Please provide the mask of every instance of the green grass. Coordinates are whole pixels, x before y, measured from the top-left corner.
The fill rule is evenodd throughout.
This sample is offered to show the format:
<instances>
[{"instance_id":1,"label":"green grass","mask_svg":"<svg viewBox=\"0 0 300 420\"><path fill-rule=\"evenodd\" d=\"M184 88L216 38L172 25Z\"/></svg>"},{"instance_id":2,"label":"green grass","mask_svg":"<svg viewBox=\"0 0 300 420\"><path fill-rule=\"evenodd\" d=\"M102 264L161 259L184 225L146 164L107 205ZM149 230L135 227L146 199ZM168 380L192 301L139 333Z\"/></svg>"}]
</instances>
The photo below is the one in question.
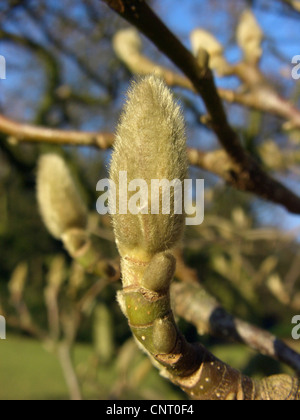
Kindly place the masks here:
<instances>
[{"instance_id":1,"label":"green grass","mask_svg":"<svg viewBox=\"0 0 300 420\"><path fill-rule=\"evenodd\" d=\"M39 342L28 338L8 335L7 340L0 340L0 400L47 400L68 399L68 393L60 366L59 362L55 356L47 351ZM88 357L91 352L87 346L78 345L76 349L76 360L83 360Z\"/></svg>"},{"instance_id":2,"label":"green grass","mask_svg":"<svg viewBox=\"0 0 300 420\"><path fill-rule=\"evenodd\" d=\"M0 340L0 400L62 400L69 399L69 395L61 369L60 365L55 355L47 351L40 342L26 337L8 334L7 340ZM116 367L116 363L95 364L95 356L91 345L76 344L75 351L75 359L76 369L81 378L89 378L89 380L84 380L83 395L85 399L108 399L111 395L111 391L122 377ZM260 377L281 372L293 374L291 370L282 365L262 356L257 355L243 345L231 344L214 345L210 349L215 355L236 368L240 369L246 374L256 377ZM123 399L169 399L174 400L186 398L182 392L160 376L156 368L152 367L140 380L135 387L125 390L119 397ZM139 372L146 357L143 353L136 349L129 366L131 378ZM98 384L96 388L91 385L94 381ZM295 342L290 343L296 347Z\"/></svg>"},{"instance_id":3,"label":"green grass","mask_svg":"<svg viewBox=\"0 0 300 420\"><path fill-rule=\"evenodd\" d=\"M70 399L59 362L55 355L46 350L40 342L26 337L8 334L7 340L0 340L0 400L61 400ZM111 395L111 391L120 378L115 363L95 364L95 356L91 345L75 344L75 361L76 369L81 378L90 379L81 381L84 399L108 399ZM184 398L184 394L159 375L157 369L151 367L137 387L126 389L119 397L123 399L171 399L175 400ZM147 357L137 349L131 363L132 372L136 372L140 364ZM91 386L95 381L99 385L95 387Z\"/></svg>"}]
</instances>

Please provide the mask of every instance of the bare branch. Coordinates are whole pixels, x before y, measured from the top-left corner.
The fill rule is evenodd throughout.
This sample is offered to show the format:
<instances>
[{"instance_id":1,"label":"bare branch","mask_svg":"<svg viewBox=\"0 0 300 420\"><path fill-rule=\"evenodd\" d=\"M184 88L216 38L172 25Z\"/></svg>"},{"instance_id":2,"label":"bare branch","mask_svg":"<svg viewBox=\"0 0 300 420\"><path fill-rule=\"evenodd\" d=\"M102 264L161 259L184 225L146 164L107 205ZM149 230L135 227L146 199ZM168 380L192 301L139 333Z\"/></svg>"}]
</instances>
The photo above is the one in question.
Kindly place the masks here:
<instances>
[{"instance_id":1,"label":"bare branch","mask_svg":"<svg viewBox=\"0 0 300 420\"><path fill-rule=\"evenodd\" d=\"M285 363L291 367L298 373L300 373L300 355L285 344L285 343L266 331L259 328L232 316L210 295L198 284L190 284L182 283L174 283L171 288L175 312L181 317L195 325L200 335L208 333L230 341L243 342L251 348L260 353L268 356Z\"/></svg>"},{"instance_id":2,"label":"bare branch","mask_svg":"<svg viewBox=\"0 0 300 420\"><path fill-rule=\"evenodd\" d=\"M77 401L82 401L82 396L80 387L72 357L71 350L70 346L65 342L63 342L59 345L57 353L64 375L68 388L71 399Z\"/></svg>"},{"instance_id":3,"label":"bare branch","mask_svg":"<svg viewBox=\"0 0 300 420\"><path fill-rule=\"evenodd\" d=\"M33 126L33 125L18 123L10 119L0 115L0 131L13 138L17 142L25 142L38 143L42 142L51 144L83 146L92 146L104 149L111 147L114 139L114 135L110 133L67 131Z\"/></svg>"}]
</instances>

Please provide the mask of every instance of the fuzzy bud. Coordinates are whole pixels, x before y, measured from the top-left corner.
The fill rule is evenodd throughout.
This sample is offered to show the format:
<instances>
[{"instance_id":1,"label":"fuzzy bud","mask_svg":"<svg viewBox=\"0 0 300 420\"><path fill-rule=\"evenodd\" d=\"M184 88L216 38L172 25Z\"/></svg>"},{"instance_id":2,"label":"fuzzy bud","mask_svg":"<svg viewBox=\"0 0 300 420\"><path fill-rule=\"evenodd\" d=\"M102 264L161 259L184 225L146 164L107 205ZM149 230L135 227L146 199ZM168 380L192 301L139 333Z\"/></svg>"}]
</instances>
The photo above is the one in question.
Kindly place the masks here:
<instances>
[{"instance_id":1,"label":"fuzzy bud","mask_svg":"<svg viewBox=\"0 0 300 420\"><path fill-rule=\"evenodd\" d=\"M184 225L184 215L174 213L174 188L170 188L170 214L163 214L161 204L158 214L151 214L151 180L179 180L181 185L186 176L187 170L187 162L185 128L183 116L170 91L162 80L155 76L148 76L133 83L128 95L128 99L118 128L110 170L111 180L115 183L117 192L116 213L113 217L114 229L119 250L122 256L128 255L149 261L154 254L167 250L173 247L181 237ZM124 191L120 189L120 171L127 174L125 189L131 181L139 179L146 183L148 192L146 196L140 189L140 210L139 214L133 214L128 210L126 215L119 211L120 195ZM135 198L137 193L128 191L128 201ZM161 202L161 189L159 196Z\"/></svg>"},{"instance_id":2,"label":"fuzzy bud","mask_svg":"<svg viewBox=\"0 0 300 420\"><path fill-rule=\"evenodd\" d=\"M217 71L221 76L225 71L228 65L223 55L224 54L223 47L219 42L212 34L207 31L200 29L195 29L191 34L191 39L192 49L195 56L198 57L202 55L201 52L203 49L206 50L209 55L209 65L212 69Z\"/></svg>"},{"instance_id":3,"label":"fuzzy bud","mask_svg":"<svg viewBox=\"0 0 300 420\"><path fill-rule=\"evenodd\" d=\"M49 231L55 238L60 239L65 232L71 229L85 229L87 222L87 210L78 192L66 163L61 157L55 154L48 154L42 156L39 161L37 179L37 197L41 215L46 226Z\"/></svg>"},{"instance_id":4,"label":"fuzzy bud","mask_svg":"<svg viewBox=\"0 0 300 420\"><path fill-rule=\"evenodd\" d=\"M239 45L243 51L246 61L252 64L257 64L262 54L262 50L261 45L263 38L263 33L254 15L251 10L247 10L242 14L237 30L237 40Z\"/></svg>"},{"instance_id":5,"label":"fuzzy bud","mask_svg":"<svg viewBox=\"0 0 300 420\"><path fill-rule=\"evenodd\" d=\"M176 261L173 255L169 253L159 253L154 256L147 267L144 274L142 281L142 286L152 291L156 292L160 292L164 291L168 289L175 272Z\"/></svg>"},{"instance_id":6,"label":"fuzzy bud","mask_svg":"<svg viewBox=\"0 0 300 420\"><path fill-rule=\"evenodd\" d=\"M171 352L174 348L177 340L177 330L172 319L167 318L163 319L155 319L153 326L153 344L156 351L161 354L167 354Z\"/></svg>"},{"instance_id":7,"label":"fuzzy bud","mask_svg":"<svg viewBox=\"0 0 300 420\"><path fill-rule=\"evenodd\" d=\"M142 54L143 45L142 40L137 30L133 28L120 30L116 33L113 38L113 47L115 52L118 57L128 68L133 74L143 75L147 75L155 73L160 74L164 72L163 68L152 61Z\"/></svg>"},{"instance_id":8,"label":"fuzzy bud","mask_svg":"<svg viewBox=\"0 0 300 420\"><path fill-rule=\"evenodd\" d=\"M113 47L118 57L123 61L127 63L128 62L128 58L140 54L142 47L142 42L137 30L132 28L121 30L115 34L113 40Z\"/></svg>"}]
</instances>

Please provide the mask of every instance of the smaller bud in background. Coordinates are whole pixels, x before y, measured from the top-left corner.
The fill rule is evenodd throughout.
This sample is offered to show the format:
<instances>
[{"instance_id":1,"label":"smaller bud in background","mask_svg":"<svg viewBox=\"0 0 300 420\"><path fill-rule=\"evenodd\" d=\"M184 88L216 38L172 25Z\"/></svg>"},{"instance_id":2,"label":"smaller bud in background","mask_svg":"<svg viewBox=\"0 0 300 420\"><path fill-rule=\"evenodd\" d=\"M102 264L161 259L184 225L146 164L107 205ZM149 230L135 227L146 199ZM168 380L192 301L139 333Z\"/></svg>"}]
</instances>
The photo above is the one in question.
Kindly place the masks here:
<instances>
[{"instance_id":1,"label":"smaller bud in background","mask_svg":"<svg viewBox=\"0 0 300 420\"><path fill-rule=\"evenodd\" d=\"M246 10L241 16L236 35L238 44L244 52L244 58L247 63L256 65L259 61L262 55L262 50L261 46L263 38L263 33L254 15L251 10Z\"/></svg>"},{"instance_id":2,"label":"smaller bud in background","mask_svg":"<svg viewBox=\"0 0 300 420\"><path fill-rule=\"evenodd\" d=\"M139 60L140 55L142 48L142 41L136 29L130 28L128 29L120 30L114 35L113 40L113 47L117 56L124 62L135 72L131 65L133 59L135 60Z\"/></svg>"},{"instance_id":3,"label":"smaller bud in background","mask_svg":"<svg viewBox=\"0 0 300 420\"><path fill-rule=\"evenodd\" d=\"M219 41L209 32L201 29L195 29L191 34L191 40L192 48L193 52L196 57L202 57L202 49L206 50L209 55L209 67L217 72L219 76L222 76L228 72L229 66L224 56L224 52L223 47Z\"/></svg>"},{"instance_id":4,"label":"smaller bud in background","mask_svg":"<svg viewBox=\"0 0 300 420\"><path fill-rule=\"evenodd\" d=\"M164 292L168 289L173 278L176 266L176 261L173 255L169 253L159 253L154 256L147 267L144 274L142 281L142 285L146 288L152 291L157 292Z\"/></svg>"},{"instance_id":5,"label":"smaller bud in background","mask_svg":"<svg viewBox=\"0 0 300 420\"><path fill-rule=\"evenodd\" d=\"M174 348L176 344L177 338L177 330L173 318L167 317L164 319L155 319L153 326L153 343L155 347L160 354L167 354L171 352Z\"/></svg>"},{"instance_id":6,"label":"smaller bud in background","mask_svg":"<svg viewBox=\"0 0 300 420\"><path fill-rule=\"evenodd\" d=\"M39 161L37 179L37 196L41 215L46 226L49 231L55 238L60 239L64 233L71 229L85 229L87 224L87 210L79 194L69 170L64 160L59 156L55 154L48 154L42 156Z\"/></svg>"}]
</instances>

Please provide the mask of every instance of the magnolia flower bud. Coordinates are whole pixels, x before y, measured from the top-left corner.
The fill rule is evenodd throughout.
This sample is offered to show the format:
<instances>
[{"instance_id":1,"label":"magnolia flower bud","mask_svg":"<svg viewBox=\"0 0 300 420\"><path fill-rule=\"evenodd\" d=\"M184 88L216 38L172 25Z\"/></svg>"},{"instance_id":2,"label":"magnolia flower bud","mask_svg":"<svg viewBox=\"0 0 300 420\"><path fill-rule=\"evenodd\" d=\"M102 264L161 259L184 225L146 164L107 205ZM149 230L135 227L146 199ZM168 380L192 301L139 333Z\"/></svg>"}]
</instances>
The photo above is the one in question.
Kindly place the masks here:
<instances>
[{"instance_id":1,"label":"magnolia flower bud","mask_svg":"<svg viewBox=\"0 0 300 420\"><path fill-rule=\"evenodd\" d=\"M159 66L143 55L142 51L143 47L142 40L137 30L133 28L128 28L130 29L121 30L116 33L113 38L113 47L117 56L128 68L133 74L142 75L147 75L155 73L159 75L160 74L164 73L163 67Z\"/></svg>"},{"instance_id":2,"label":"magnolia flower bud","mask_svg":"<svg viewBox=\"0 0 300 420\"><path fill-rule=\"evenodd\" d=\"M173 319L166 318L164 319L155 319L153 327L153 344L157 352L161 354L167 354L171 352L174 348L177 340L178 335L176 327L174 323Z\"/></svg>"},{"instance_id":3,"label":"magnolia flower bud","mask_svg":"<svg viewBox=\"0 0 300 420\"><path fill-rule=\"evenodd\" d=\"M86 229L87 219L87 210L77 190L71 175L64 160L59 156L55 154L48 154L42 156L39 161L37 179L37 197L42 218L48 230L55 238L60 239L65 232L73 228L82 229Z\"/></svg>"},{"instance_id":4,"label":"magnolia flower bud","mask_svg":"<svg viewBox=\"0 0 300 420\"><path fill-rule=\"evenodd\" d=\"M149 261L154 254L172 248L180 238L184 227L184 215L174 213L174 190L171 187L170 214L162 214L161 205L158 214L151 214L151 180L167 180L172 181L177 179L182 183L186 176L187 166L186 143L184 121L180 108L175 102L171 93L162 80L154 76L148 76L133 84L128 94L128 99L118 128L110 170L111 180L115 182L117 192L116 213L113 217L114 228L117 242L121 256L128 255ZM127 176L126 188L132 180L145 180L149 191L139 195L141 208L139 214L133 214L127 210L127 214L120 214L120 204L124 191L120 191L121 177L125 172ZM127 203L135 193L128 191L128 199Z\"/></svg>"},{"instance_id":5,"label":"magnolia flower bud","mask_svg":"<svg viewBox=\"0 0 300 420\"><path fill-rule=\"evenodd\" d=\"M203 49L207 51L210 57L209 66L213 69L217 71L219 75L223 75L228 65L223 55L224 54L223 47L219 42L212 34L207 31L200 29L195 29L191 34L191 40L192 48L193 52L196 57L199 55L199 51Z\"/></svg>"},{"instance_id":6,"label":"magnolia flower bud","mask_svg":"<svg viewBox=\"0 0 300 420\"><path fill-rule=\"evenodd\" d=\"M257 64L262 54L262 50L261 45L263 38L263 33L254 15L251 10L247 10L242 14L237 30L237 40L239 45L243 50L246 61L252 64Z\"/></svg>"},{"instance_id":7,"label":"magnolia flower bud","mask_svg":"<svg viewBox=\"0 0 300 420\"><path fill-rule=\"evenodd\" d=\"M175 273L176 261L172 254L168 253L159 253L154 256L147 267L143 276L141 284L148 289L155 292L160 292L168 290L169 287Z\"/></svg>"},{"instance_id":8,"label":"magnolia flower bud","mask_svg":"<svg viewBox=\"0 0 300 420\"><path fill-rule=\"evenodd\" d=\"M137 30L131 28L128 29L120 30L114 35L113 42L113 47L118 57L123 61L127 63L128 61L128 57L133 55L140 54L142 47L142 42Z\"/></svg>"}]
</instances>

